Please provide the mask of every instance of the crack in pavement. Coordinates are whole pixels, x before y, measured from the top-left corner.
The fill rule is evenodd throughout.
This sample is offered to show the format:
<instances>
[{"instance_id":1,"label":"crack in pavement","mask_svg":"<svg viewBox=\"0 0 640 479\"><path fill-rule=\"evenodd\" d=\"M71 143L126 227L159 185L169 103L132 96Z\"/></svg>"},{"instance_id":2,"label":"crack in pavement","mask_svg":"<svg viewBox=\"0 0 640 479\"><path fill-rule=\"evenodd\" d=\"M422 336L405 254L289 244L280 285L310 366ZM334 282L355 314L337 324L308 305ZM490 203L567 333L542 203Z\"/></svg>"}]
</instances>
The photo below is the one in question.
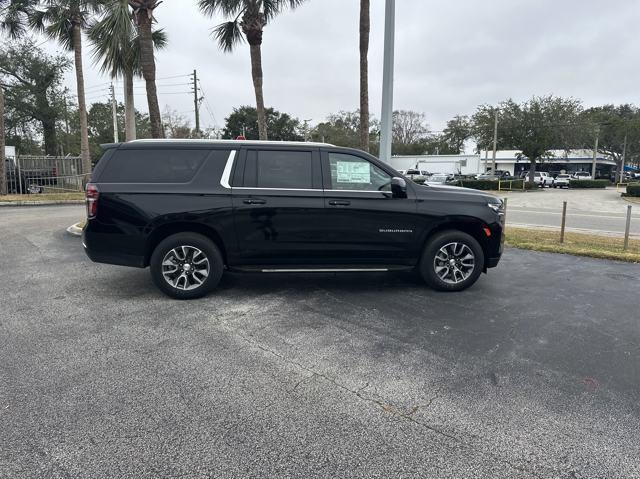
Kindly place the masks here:
<instances>
[{"instance_id":1,"label":"crack in pavement","mask_svg":"<svg viewBox=\"0 0 640 479\"><path fill-rule=\"evenodd\" d=\"M404 412L392 406L390 402L379 396L380 399L364 396L362 392L370 385L368 383L364 386L358 389L352 389L333 378L315 370L299 362L289 358L278 352L238 332L233 333L244 341L258 349L279 359L290 365L295 366L311 374L297 383L296 388L301 383L313 377L318 377L332 384L341 390L355 396L361 400L374 405L380 408L384 411L428 430L440 436L445 437L483 456L490 456L495 460L518 471L530 474L534 477L541 479L544 477L535 472L513 463L494 454L465 441L461 438L441 430L425 422L419 420L413 417L417 409L412 412ZM444 386L441 386L425 407L426 409L433 404L433 402L439 398ZM251 415L247 418L230 428L236 427L254 415ZM265 409L271 406L270 403Z\"/></svg>"}]
</instances>

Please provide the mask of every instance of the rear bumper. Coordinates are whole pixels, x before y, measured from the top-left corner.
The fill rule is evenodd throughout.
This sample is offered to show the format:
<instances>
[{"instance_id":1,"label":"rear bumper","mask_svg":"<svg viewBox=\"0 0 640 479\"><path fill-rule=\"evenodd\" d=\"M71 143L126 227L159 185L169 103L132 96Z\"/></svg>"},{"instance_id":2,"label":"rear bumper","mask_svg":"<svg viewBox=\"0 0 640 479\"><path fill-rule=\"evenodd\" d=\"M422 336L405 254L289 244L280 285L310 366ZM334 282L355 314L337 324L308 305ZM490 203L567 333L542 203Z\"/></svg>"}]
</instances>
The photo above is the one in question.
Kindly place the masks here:
<instances>
[{"instance_id":1,"label":"rear bumper","mask_svg":"<svg viewBox=\"0 0 640 479\"><path fill-rule=\"evenodd\" d=\"M136 255L128 254L109 247L113 242L113 238L106 234L91 232L85 227L82 237L82 242L85 253L93 262L123 266L141 268L145 268L145 257L142 255Z\"/></svg>"},{"instance_id":2,"label":"rear bumper","mask_svg":"<svg viewBox=\"0 0 640 479\"><path fill-rule=\"evenodd\" d=\"M486 268L493 268L497 267L499 262L501 258L499 257L495 257L493 258L488 258L486 261Z\"/></svg>"}]
</instances>

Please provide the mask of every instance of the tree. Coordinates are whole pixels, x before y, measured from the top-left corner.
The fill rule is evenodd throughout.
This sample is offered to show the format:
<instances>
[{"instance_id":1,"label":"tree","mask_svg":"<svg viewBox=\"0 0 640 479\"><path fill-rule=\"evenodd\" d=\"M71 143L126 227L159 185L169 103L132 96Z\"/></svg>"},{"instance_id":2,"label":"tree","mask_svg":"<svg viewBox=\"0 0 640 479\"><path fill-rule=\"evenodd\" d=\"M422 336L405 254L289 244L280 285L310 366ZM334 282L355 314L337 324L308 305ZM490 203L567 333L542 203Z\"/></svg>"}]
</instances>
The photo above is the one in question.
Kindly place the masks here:
<instances>
[{"instance_id":1,"label":"tree","mask_svg":"<svg viewBox=\"0 0 640 479\"><path fill-rule=\"evenodd\" d=\"M33 28L46 34L59 42L67 49L74 52L74 57L77 91L77 96L80 125L80 155L82 159L83 173L87 178L91 171L90 155L88 137L88 124L86 106L82 53L82 31L87 27L91 17L99 12L101 5L101 0L49 0L37 5L43 9L35 8L30 17L30 23Z\"/></svg>"},{"instance_id":2,"label":"tree","mask_svg":"<svg viewBox=\"0 0 640 479\"><path fill-rule=\"evenodd\" d=\"M242 106L238 108L234 108L233 112L225 120L225 126L222 134L223 138L232 139L242 135L251 140L255 140L259 139L258 117L257 109L250 106ZM282 113L272 108L269 108L265 110L267 125L272 140L279 141L303 141L302 128L300 121L285 113Z\"/></svg>"},{"instance_id":3,"label":"tree","mask_svg":"<svg viewBox=\"0 0 640 479\"><path fill-rule=\"evenodd\" d=\"M62 115L64 95L60 87L65 73L70 68L70 61L64 56L52 56L38 48L33 42L28 40L20 43L10 44L0 50L0 82L6 91L5 102L5 111L3 116L6 120L7 132L20 128L24 131L29 129L28 124L38 123L37 129L44 141L44 152L49 155L58 155L59 149L56 126Z\"/></svg>"},{"instance_id":4,"label":"tree","mask_svg":"<svg viewBox=\"0 0 640 479\"><path fill-rule=\"evenodd\" d=\"M585 139L585 144L592 148L594 140L592 131L596 130L599 138L599 152L607 155L616 161L618 172L622 174L622 161L624 153L626 163L637 162L640 155L640 110L632 105L624 104L619 106L607 105L587 109L583 114L585 124L591 125L589 137Z\"/></svg>"},{"instance_id":5,"label":"tree","mask_svg":"<svg viewBox=\"0 0 640 479\"><path fill-rule=\"evenodd\" d=\"M400 155L417 155L424 154L428 142L430 138L429 133L429 128L424 114L412 111L400 110L393 112L393 154Z\"/></svg>"},{"instance_id":6,"label":"tree","mask_svg":"<svg viewBox=\"0 0 640 479\"><path fill-rule=\"evenodd\" d=\"M95 61L100 63L100 72L109 74L113 78L123 77L124 82L125 116L125 141L131 141L136 139L135 109L133 87L134 76L142 75L140 64L141 48L140 39L130 13L128 0L110 0L104 10L101 18L90 26L87 33L93 44L92 53ZM152 34L153 45L155 49L161 49L167 46L167 37L163 30L154 30Z\"/></svg>"},{"instance_id":7,"label":"tree","mask_svg":"<svg viewBox=\"0 0 640 479\"><path fill-rule=\"evenodd\" d=\"M2 86L0 83L0 195L7 195L7 186L5 166L5 133L4 110L4 91Z\"/></svg>"},{"instance_id":8,"label":"tree","mask_svg":"<svg viewBox=\"0 0 640 479\"><path fill-rule=\"evenodd\" d=\"M198 137L191 125L190 121L182 115L177 112L177 111L166 108L163 114L163 125L165 129L165 135L167 138L184 139L196 138Z\"/></svg>"},{"instance_id":9,"label":"tree","mask_svg":"<svg viewBox=\"0 0 640 479\"><path fill-rule=\"evenodd\" d=\"M370 34L370 0L361 0L360 7L360 37L359 41L360 51L360 149L368 152L370 143L369 120L369 103L368 80L368 57Z\"/></svg>"},{"instance_id":10,"label":"tree","mask_svg":"<svg viewBox=\"0 0 640 479\"><path fill-rule=\"evenodd\" d=\"M530 163L529 183L533 183L537 163L552 156L552 149L569 149L575 147L579 143L580 131L577 126L582 110L580 101L572 98L566 99L550 95L542 97L534 97L525 103L519 104L510 99L503 102L496 107L481 105L473 116L474 128L474 133L484 145L489 145L488 138L493 137L494 121L494 112L498 109L500 120L498 134L498 147L504 149L515 149L521 151L520 159L527 159Z\"/></svg>"},{"instance_id":11,"label":"tree","mask_svg":"<svg viewBox=\"0 0 640 479\"><path fill-rule=\"evenodd\" d=\"M206 16L213 16L219 13L224 16L233 19L214 27L214 35L221 49L226 52L230 52L243 40L243 36L249 44L254 88L255 93L259 135L260 140L268 140L268 129L263 90L263 76L261 47L264 27L286 8L295 9L306 0L198 0L199 8Z\"/></svg>"},{"instance_id":12,"label":"tree","mask_svg":"<svg viewBox=\"0 0 640 479\"><path fill-rule=\"evenodd\" d=\"M156 67L154 53L154 45L152 29L152 24L154 21L154 12L161 2L161 0L129 0L128 2L133 10L133 17L137 28L139 39L139 63L146 86L146 90L149 113L151 124L151 132L153 138L163 138L164 134L159 104L158 101L156 81Z\"/></svg>"},{"instance_id":13,"label":"tree","mask_svg":"<svg viewBox=\"0 0 640 479\"><path fill-rule=\"evenodd\" d=\"M472 135L472 127L471 122L468 116L461 116L459 115L448 121L441 137L443 147L442 154L462 154L464 151L464 144Z\"/></svg>"},{"instance_id":14,"label":"tree","mask_svg":"<svg viewBox=\"0 0 640 479\"><path fill-rule=\"evenodd\" d=\"M7 32L12 39L16 39L25 32L29 14L31 9L30 2L23 0L0 0L0 33ZM0 195L7 195L7 190L5 164L5 102L3 85L0 83Z\"/></svg>"}]
</instances>

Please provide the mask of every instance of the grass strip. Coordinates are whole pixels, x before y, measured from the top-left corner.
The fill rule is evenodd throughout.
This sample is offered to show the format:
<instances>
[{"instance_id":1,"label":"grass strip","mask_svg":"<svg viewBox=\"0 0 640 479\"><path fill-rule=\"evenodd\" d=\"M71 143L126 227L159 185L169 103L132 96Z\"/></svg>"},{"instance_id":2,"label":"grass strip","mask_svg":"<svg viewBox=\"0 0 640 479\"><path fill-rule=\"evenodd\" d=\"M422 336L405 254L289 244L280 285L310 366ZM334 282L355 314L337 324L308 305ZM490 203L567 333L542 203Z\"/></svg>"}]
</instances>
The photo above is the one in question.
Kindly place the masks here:
<instances>
[{"instance_id":1,"label":"grass strip","mask_svg":"<svg viewBox=\"0 0 640 479\"><path fill-rule=\"evenodd\" d=\"M603 259L640 263L640 240L630 238L628 251L623 251L624 238L620 237L587 234L571 232L565 232L565 242L560 244L560 231L518 228L507 226L506 233L506 245L515 248L545 252L575 255Z\"/></svg>"}]
</instances>

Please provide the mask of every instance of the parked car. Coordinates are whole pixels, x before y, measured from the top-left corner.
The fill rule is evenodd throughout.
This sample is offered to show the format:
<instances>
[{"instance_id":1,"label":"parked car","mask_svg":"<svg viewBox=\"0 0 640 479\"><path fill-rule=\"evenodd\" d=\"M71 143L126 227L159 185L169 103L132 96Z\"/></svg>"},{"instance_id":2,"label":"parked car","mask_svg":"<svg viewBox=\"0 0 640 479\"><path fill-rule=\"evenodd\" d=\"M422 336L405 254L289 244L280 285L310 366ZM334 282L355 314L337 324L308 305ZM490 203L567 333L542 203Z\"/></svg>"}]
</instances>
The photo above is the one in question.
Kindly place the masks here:
<instances>
[{"instance_id":1,"label":"parked car","mask_svg":"<svg viewBox=\"0 0 640 479\"><path fill-rule=\"evenodd\" d=\"M539 187L551 187L553 183L553 178L546 172L534 172L534 183ZM521 173L521 178L528 182L530 175L528 171Z\"/></svg>"},{"instance_id":2,"label":"parked car","mask_svg":"<svg viewBox=\"0 0 640 479\"><path fill-rule=\"evenodd\" d=\"M423 171L416 169L408 169L404 174L404 176L408 178L417 183L424 183L427 179L428 173L425 175Z\"/></svg>"},{"instance_id":3,"label":"parked car","mask_svg":"<svg viewBox=\"0 0 640 479\"><path fill-rule=\"evenodd\" d=\"M450 177L451 176L445 173L435 173L428 177L427 182L427 183L432 184L442 184L446 183L449 179Z\"/></svg>"},{"instance_id":4,"label":"parked car","mask_svg":"<svg viewBox=\"0 0 640 479\"><path fill-rule=\"evenodd\" d=\"M577 180L592 180L593 178L591 174L587 172L582 171L580 172L575 172L572 177L572 179Z\"/></svg>"},{"instance_id":5,"label":"parked car","mask_svg":"<svg viewBox=\"0 0 640 479\"><path fill-rule=\"evenodd\" d=\"M568 174L558 174L553 180L552 184L553 188L569 188L570 184L571 176Z\"/></svg>"},{"instance_id":6,"label":"parked car","mask_svg":"<svg viewBox=\"0 0 640 479\"><path fill-rule=\"evenodd\" d=\"M8 190L11 193L41 193L45 185L55 182L58 175L56 167L48 168L23 168L18 165L14 157L7 157L5 160L5 171Z\"/></svg>"},{"instance_id":7,"label":"parked car","mask_svg":"<svg viewBox=\"0 0 640 479\"><path fill-rule=\"evenodd\" d=\"M88 256L96 262L144 268L150 267L152 279L159 289L173 298L188 299L204 296L217 286L224 271L275 273L418 271L429 285L441 291L460 291L474 284L482 272L497 265L502 254L504 215L502 200L483 192L445 186L418 185L403 178L387 164L362 151L315 143L187 140L141 140L107 146L86 189L87 223L83 231L83 246Z\"/></svg>"}]
</instances>

